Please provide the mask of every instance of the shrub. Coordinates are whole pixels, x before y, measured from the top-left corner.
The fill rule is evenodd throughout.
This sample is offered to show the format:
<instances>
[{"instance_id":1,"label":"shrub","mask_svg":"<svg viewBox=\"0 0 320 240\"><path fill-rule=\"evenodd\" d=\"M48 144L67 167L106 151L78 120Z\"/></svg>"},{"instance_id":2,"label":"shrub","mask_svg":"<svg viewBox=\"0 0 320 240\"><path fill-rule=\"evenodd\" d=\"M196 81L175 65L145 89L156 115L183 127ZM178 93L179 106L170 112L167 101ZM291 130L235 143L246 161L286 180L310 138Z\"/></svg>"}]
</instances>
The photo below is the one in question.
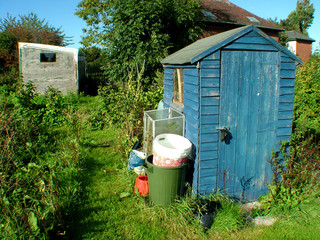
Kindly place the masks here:
<instances>
[{"instance_id":1,"label":"shrub","mask_svg":"<svg viewBox=\"0 0 320 240\"><path fill-rule=\"evenodd\" d=\"M266 198L265 201L269 204L267 208L270 208L272 204L280 208L281 210L294 208L307 198L311 199L318 196L320 192L320 187L319 183L320 177L320 149L319 144L311 138L298 143L293 141L291 143L290 151L288 151L287 144L284 142L281 146L281 153L277 154L273 153L273 157L270 160L273 172L273 185L269 185L270 193Z\"/></svg>"},{"instance_id":2,"label":"shrub","mask_svg":"<svg viewBox=\"0 0 320 240\"><path fill-rule=\"evenodd\" d=\"M104 99L103 105L108 115L109 123L114 124L119 128L118 139L121 141L120 146L122 153L128 152L128 151L135 141L142 139L143 131L143 115L145 110L154 109L163 97L163 89L155 84L148 89L144 89L142 75L144 68L139 71L137 66L138 75L132 74L133 70L128 73L128 82L118 82L105 86L100 89L99 93Z\"/></svg>"},{"instance_id":3,"label":"shrub","mask_svg":"<svg viewBox=\"0 0 320 240\"><path fill-rule=\"evenodd\" d=\"M299 67L297 71L296 77L295 96L294 119L295 133L298 135L307 136L311 134L318 136L320 135L320 53L315 53L304 65Z\"/></svg>"}]
</instances>

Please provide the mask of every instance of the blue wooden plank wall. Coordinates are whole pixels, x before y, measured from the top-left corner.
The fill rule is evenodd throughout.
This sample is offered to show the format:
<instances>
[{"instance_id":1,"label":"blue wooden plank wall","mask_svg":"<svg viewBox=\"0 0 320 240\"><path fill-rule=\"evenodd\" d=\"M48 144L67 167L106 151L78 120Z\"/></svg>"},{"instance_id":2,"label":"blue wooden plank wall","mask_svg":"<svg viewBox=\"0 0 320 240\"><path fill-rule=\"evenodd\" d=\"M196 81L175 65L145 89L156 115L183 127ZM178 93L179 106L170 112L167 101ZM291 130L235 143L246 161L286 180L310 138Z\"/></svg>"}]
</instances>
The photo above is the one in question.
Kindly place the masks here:
<instances>
[{"instance_id":1,"label":"blue wooden plank wall","mask_svg":"<svg viewBox=\"0 0 320 240\"><path fill-rule=\"evenodd\" d=\"M173 96L173 68L165 67L164 72L164 103L165 107L169 107L171 105Z\"/></svg>"},{"instance_id":2,"label":"blue wooden plank wall","mask_svg":"<svg viewBox=\"0 0 320 240\"><path fill-rule=\"evenodd\" d=\"M200 96L200 131L199 154L200 159L198 169L199 174L197 190L199 193L207 195L215 191L217 187L218 165L218 133L216 129L219 123L219 115L220 93L219 87L220 85L220 50L203 59L200 63L200 87L201 91Z\"/></svg>"},{"instance_id":3,"label":"blue wooden plank wall","mask_svg":"<svg viewBox=\"0 0 320 240\"><path fill-rule=\"evenodd\" d=\"M280 65L279 69L280 75L279 103L278 110L278 117L276 134L276 138L277 142L280 141L289 140L291 135L292 129L293 112L294 100L295 73L295 63L293 59L288 57L287 55L281 52L280 59Z\"/></svg>"},{"instance_id":4,"label":"blue wooden plank wall","mask_svg":"<svg viewBox=\"0 0 320 240\"><path fill-rule=\"evenodd\" d=\"M255 51L253 50L260 51L277 51L279 50L275 47L268 41L262 37L257 33L252 31L237 40L236 40L229 45L226 46L222 49L235 50L250 50Z\"/></svg>"}]
</instances>

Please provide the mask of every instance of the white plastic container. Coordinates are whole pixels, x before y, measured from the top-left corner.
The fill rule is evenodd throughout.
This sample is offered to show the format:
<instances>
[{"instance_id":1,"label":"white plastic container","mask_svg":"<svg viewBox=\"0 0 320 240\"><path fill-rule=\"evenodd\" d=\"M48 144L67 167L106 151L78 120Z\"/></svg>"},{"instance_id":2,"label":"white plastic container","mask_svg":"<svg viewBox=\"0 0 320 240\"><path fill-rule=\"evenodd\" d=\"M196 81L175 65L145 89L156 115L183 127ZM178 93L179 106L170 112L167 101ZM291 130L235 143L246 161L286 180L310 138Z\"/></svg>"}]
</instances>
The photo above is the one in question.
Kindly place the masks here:
<instances>
[{"instance_id":1,"label":"white plastic container","mask_svg":"<svg viewBox=\"0 0 320 240\"><path fill-rule=\"evenodd\" d=\"M187 157L191 151L192 145L188 139L176 134L160 134L154 139L153 144L153 164L157 166L171 167L183 165L187 161Z\"/></svg>"}]
</instances>

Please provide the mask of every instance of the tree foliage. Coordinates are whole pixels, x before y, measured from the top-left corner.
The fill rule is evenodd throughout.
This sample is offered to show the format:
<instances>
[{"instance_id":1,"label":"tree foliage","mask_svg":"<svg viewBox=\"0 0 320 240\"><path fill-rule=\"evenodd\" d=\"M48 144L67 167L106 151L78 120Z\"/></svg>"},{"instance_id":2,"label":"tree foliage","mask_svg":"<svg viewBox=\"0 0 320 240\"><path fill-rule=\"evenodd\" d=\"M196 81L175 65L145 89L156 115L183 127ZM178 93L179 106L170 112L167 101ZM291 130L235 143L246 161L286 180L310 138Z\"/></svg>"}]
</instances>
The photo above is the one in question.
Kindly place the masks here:
<instances>
[{"instance_id":1,"label":"tree foliage","mask_svg":"<svg viewBox=\"0 0 320 240\"><path fill-rule=\"evenodd\" d=\"M167 55L189 44L198 38L201 33L199 13L199 4L194 0L129 0L121 1L113 0L107 1L93 0L82 0L78 6L76 14L86 21L88 27L85 31L85 36L82 41L85 47L98 46L104 49L105 59L105 66L109 80L120 80L124 81L127 77L127 71L137 64L144 64L145 68L144 74L145 78L152 77L161 66L159 61Z\"/></svg>"},{"instance_id":2,"label":"tree foliage","mask_svg":"<svg viewBox=\"0 0 320 240\"><path fill-rule=\"evenodd\" d=\"M320 67L320 53L315 53L304 65L299 67L296 76L295 99L294 121L295 125L295 131L304 135L313 134L320 136Z\"/></svg>"},{"instance_id":3,"label":"tree foliage","mask_svg":"<svg viewBox=\"0 0 320 240\"><path fill-rule=\"evenodd\" d=\"M310 0L297 0L297 2L296 9L289 14L287 18L288 19L280 20L280 24L284 29L288 31L293 30L299 32L303 34L308 35L307 29L310 27L313 21L314 17L314 13L315 9L314 10L313 4L310 4Z\"/></svg>"},{"instance_id":4,"label":"tree foliage","mask_svg":"<svg viewBox=\"0 0 320 240\"><path fill-rule=\"evenodd\" d=\"M9 15L5 18L0 20L0 71L8 67L13 65L17 65L18 59L18 42L29 42L47 44L62 46L68 45L69 41L68 39L60 28L56 28L50 25L44 20L39 19L37 15L33 13L26 15L19 15L19 17L13 17Z\"/></svg>"}]
</instances>

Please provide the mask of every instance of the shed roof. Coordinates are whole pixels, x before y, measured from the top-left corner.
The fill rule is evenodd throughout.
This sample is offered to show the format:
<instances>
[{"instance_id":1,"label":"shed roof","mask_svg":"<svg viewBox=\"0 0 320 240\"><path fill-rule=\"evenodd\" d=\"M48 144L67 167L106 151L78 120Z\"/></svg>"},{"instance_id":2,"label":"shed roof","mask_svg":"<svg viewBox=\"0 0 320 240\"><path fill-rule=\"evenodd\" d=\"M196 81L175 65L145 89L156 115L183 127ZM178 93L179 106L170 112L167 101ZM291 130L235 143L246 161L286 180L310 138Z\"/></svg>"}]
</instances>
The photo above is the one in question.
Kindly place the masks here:
<instances>
[{"instance_id":1,"label":"shed roof","mask_svg":"<svg viewBox=\"0 0 320 240\"><path fill-rule=\"evenodd\" d=\"M219 22L236 24L243 25L253 25L262 28L266 28L280 31L284 31L280 27L241 8L227 0L201 0L200 3L205 19L209 22Z\"/></svg>"},{"instance_id":2,"label":"shed roof","mask_svg":"<svg viewBox=\"0 0 320 240\"><path fill-rule=\"evenodd\" d=\"M302 40L304 41L315 42L315 40L310 38L307 36L301 33L294 31L286 31L286 36L287 34L288 41Z\"/></svg>"},{"instance_id":3,"label":"shed roof","mask_svg":"<svg viewBox=\"0 0 320 240\"><path fill-rule=\"evenodd\" d=\"M84 56L84 53L83 53L77 49L73 48L69 48L61 46L52 45L36 43L18 42L18 48L21 49L29 48L38 49L46 51L51 51L68 53L72 53L74 57L75 62L79 61L78 60L78 55L83 56Z\"/></svg>"},{"instance_id":4,"label":"shed roof","mask_svg":"<svg viewBox=\"0 0 320 240\"><path fill-rule=\"evenodd\" d=\"M302 64L301 60L292 53L286 48L254 26L245 26L228 31L215 35L205 38L199 40L172 54L162 60L161 63L165 65L178 65L193 64L198 61L217 50L232 42L250 32L253 31L260 35L268 41L275 47L286 54L294 60Z\"/></svg>"}]
</instances>

